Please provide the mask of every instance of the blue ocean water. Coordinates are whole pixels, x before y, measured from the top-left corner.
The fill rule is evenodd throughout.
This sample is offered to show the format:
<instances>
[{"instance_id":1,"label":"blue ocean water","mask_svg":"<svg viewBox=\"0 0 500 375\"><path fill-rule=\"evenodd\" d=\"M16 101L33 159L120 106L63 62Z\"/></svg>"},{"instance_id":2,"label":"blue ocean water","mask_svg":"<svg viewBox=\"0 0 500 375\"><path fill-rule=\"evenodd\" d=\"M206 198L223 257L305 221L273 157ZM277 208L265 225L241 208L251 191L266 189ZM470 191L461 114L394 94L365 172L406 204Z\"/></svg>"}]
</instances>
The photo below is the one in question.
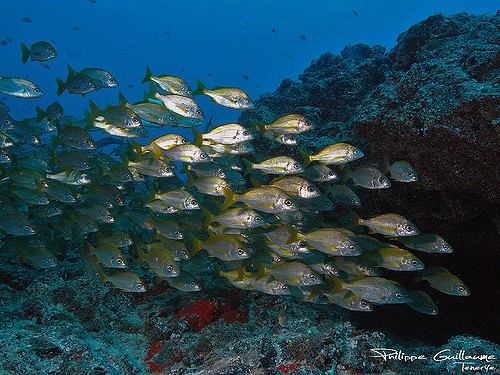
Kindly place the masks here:
<instances>
[{"instance_id":1,"label":"blue ocean water","mask_svg":"<svg viewBox=\"0 0 500 375\"><path fill-rule=\"evenodd\" d=\"M418 22L436 13L451 14L465 12L473 14L496 13L498 9L497 1L323 1L228 1L111 1L101 0L59 1L5 1L1 3L2 25L0 32L0 76L26 77L35 82L45 93L44 98L27 100L1 95L0 99L10 106L12 118L19 120L35 116L35 106L45 108L56 99L63 107L66 114L81 118L89 106L88 99L92 100L101 108L118 102L119 91L131 102L141 101L148 84L141 84L148 64L154 74L167 74L181 77L195 89L197 77L207 86L235 86L244 90L255 100L264 93L274 91L285 77L295 80L312 61L328 50L336 55L347 45L356 43L379 44L389 49L393 47L399 34ZM55 77L66 79L68 63L77 70L87 67L99 67L110 71L120 84L119 89L105 89L89 93L85 97L64 93L58 98ZM22 65L20 43L29 45L40 40L50 41L58 51L57 58L43 63L29 61ZM221 124L237 120L241 112L219 106L206 97L196 97L208 120L213 115L213 124ZM150 129L152 138L165 133L166 129ZM173 130L192 138L192 132L183 128ZM375 320L385 313L379 309ZM148 140L140 140L144 145Z\"/></svg>"},{"instance_id":2,"label":"blue ocean water","mask_svg":"<svg viewBox=\"0 0 500 375\"><path fill-rule=\"evenodd\" d=\"M345 45L358 43L379 44L389 49L395 45L398 34L429 16L441 12L446 15L462 12L478 14L496 13L499 3L493 0L477 1L352 1L298 0L290 2L260 0L251 2L237 1L147 1L99 0L92 2L87 0L71 1L54 0L46 1L2 1L2 25L0 39L10 41L4 46L0 46L0 75L27 77L38 84L46 94L42 99L30 100L2 97L12 109L13 118L33 117L35 105L44 108L57 99L68 114L81 118L90 98L100 107L117 102L118 90L101 90L83 97L66 93L57 98L55 77L67 78L66 63L79 70L85 67L99 67L109 70L120 83L120 90L130 102L141 100L147 85L140 85L147 63L154 74L177 75L194 87L197 77L209 88L217 85L242 87L255 101L263 93L274 91L284 77L294 79L315 59L328 50L338 54ZM46 69L37 62L21 63L20 42L30 45L39 40L52 41L59 57L46 63L51 69ZM202 97L199 102L209 116L214 115L215 124L237 120L240 113L219 107ZM22 17L30 17L31 23L23 22Z\"/></svg>"}]
</instances>

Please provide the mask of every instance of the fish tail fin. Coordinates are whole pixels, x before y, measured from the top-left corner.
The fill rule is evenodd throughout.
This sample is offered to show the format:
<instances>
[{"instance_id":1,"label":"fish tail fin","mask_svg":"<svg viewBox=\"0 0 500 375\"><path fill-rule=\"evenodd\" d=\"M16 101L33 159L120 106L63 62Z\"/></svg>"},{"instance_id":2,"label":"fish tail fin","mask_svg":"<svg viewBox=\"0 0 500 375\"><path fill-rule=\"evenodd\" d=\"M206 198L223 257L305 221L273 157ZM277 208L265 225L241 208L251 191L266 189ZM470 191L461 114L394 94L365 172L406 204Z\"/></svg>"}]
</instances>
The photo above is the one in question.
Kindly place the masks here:
<instances>
[{"instance_id":1,"label":"fish tail fin","mask_svg":"<svg viewBox=\"0 0 500 375\"><path fill-rule=\"evenodd\" d=\"M222 187L224 188L221 188L223 195L225 198L225 199L222 205L221 210L225 210L226 209L236 202L236 194L230 190L229 189Z\"/></svg>"},{"instance_id":2,"label":"fish tail fin","mask_svg":"<svg viewBox=\"0 0 500 375\"><path fill-rule=\"evenodd\" d=\"M68 64L67 63L68 74L71 76L78 74L76 73L78 72L74 69Z\"/></svg>"},{"instance_id":3,"label":"fish tail fin","mask_svg":"<svg viewBox=\"0 0 500 375\"><path fill-rule=\"evenodd\" d=\"M351 177L351 170L349 166L350 165L345 164L342 168L342 180L343 182L347 182Z\"/></svg>"},{"instance_id":4,"label":"fish tail fin","mask_svg":"<svg viewBox=\"0 0 500 375\"><path fill-rule=\"evenodd\" d=\"M195 235L190 234L189 237L190 240L192 244L192 254L193 256L203 249L203 245L201 240L194 236Z\"/></svg>"},{"instance_id":5,"label":"fish tail fin","mask_svg":"<svg viewBox=\"0 0 500 375\"><path fill-rule=\"evenodd\" d=\"M205 132L208 132L212 126L213 115L212 114L210 118L207 122L205 128Z\"/></svg>"},{"instance_id":6,"label":"fish tail fin","mask_svg":"<svg viewBox=\"0 0 500 375\"><path fill-rule=\"evenodd\" d=\"M144 151L144 147L140 144L137 142L133 140L130 140L130 142L132 145L134 149L136 156L137 160L138 159L143 155Z\"/></svg>"},{"instance_id":7,"label":"fish tail fin","mask_svg":"<svg viewBox=\"0 0 500 375\"><path fill-rule=\"evenodd\" d=\"M118 95L119 103L119 104L123 106L127 106L128 103L129 105L129 103L122 93L120 91Z\"/></svg>"},{"instance_id":8,"label":"fish tail fin","mask_svg":"<svg viewBox=\"0 0 500 375\"><path fill-rule=\"evenodd\" d=\"M158 94L158 91L152 82L150 82L149 89L149 91L147 92L145 92L144 97L146 100L150 99L154 99L156 94Z\"/></svg>"},{"instance_id":9,"label":"fish tail fin","mask_svg":"<svg viewBox=\"0 0 500 375\"><path fill-rule=\"evenodd\" d=\"M95 103L91 100L89 100L89 104L91 112L89 118L89 122L94 120L97 116L98 117L101 111Z\"/></svg>"},{"instance_id":10,"label":"fish tail fin","mask_svg":"<svg viewBox=\"0 0 500 375\"><path fill-rule=\"evenodd\" d=\"M200 95L204 94L207 89L203 83L202 84L201 80L197 79L197 89L193 92L193 96Z\"/></svg>"},{"instance_id":11,"label":"fish tail fin","mask_svg":"<svg viewBox=\"0 0 500 375\"><path fill-rule=\"evenodd\" d=\"M385 175L389 172L390 164L388 159L387 156L385 156L383 157L382 166L380 170L383 175Z\"/></svg>"},{"instance_id":12,"label":"fish tail fin","mask_svg":"<svg viewBox=\"0 0 500 375\"><path fill-rule=\"evenodd\" d=\"M152 152L153 156L153 160L156 161L163 155L163 151L162 148L155 143L152 144L153 149Z\"/></svg>"},{"instance_id":13,"label":"fish tail fin","mask_svg":"<svg viewBox=\"0 0 500 375\"><path fill-rule=\"evenodd\" d=\"M57 89L57 95L59 96L66 90L67 86L65 82L61 79L58 77L56 77Z\"/></svg>"},{"instance_id":14,"label":"fish tail fin","mask_svg":"<svg viewBox=\"0 0 500 375\"><path fill-rule=\"evenodd\" d=\"M362 221L363 221L356 213L352 211L347 211L349 212L335 214L337 218L343 227L349 228L356 227L362 225Z\"/></svg>"},{"instance_id":15,"label":"fish tail fin","mask_svg":"<svg viewBox=\"0 0 500 375\"><path fill-rule=\"evenodd\" d=\"M36 106L36 122L38 123L43 120L44 116L45 118L45 113L40 107Z\"/></svg>"},{"instance_id":16,"label":"fish tail fin","mask_svg":"<svg viewBox=\"0 0 500 375\"><path fill-rule=\"evenodd\" d=\"M263 186L263 183L255 178L254 177L250 177L250 180L254 188L255 187L259 187Z\"/></svg>"},{"instance_id":17,"label":"fish tail fin","mask_svg":"<svg viewBox=\"0 0 500 375\"><path fill-rule=\"evenodd\" d=\"M250 127L252 132L256 132L261 133L265 132L267 130L266 127L269 124L263 123L265 122L255 119L250 119L249 121Z\"/></svg>"},{"instance_id":18,"label":"fish tail fin","mask_svg":"<svg viewBox=\"0 0 500 375\"><path fill-rule=\"evenodd\" d=\"M254 166L254 163L245 158L242 157L241 160L243 163L245 167L243 174L245 176L251 173L252 170Z\"/></svg>"},{"instance_id":19,"label":"fish tail fin","mask_svg":"<svg viewBox=\"0 0 500 375\"><path fill-rule=\"evenodd\" d=\"M202 208L202 213L203 213L205 218L204 221L204 226L207 227L214 221L214 216L208 209L204 208Z\"/></svg>"},{"instance_id":20,"label":"fish tail fin","mask_svg":"<svg viewBox=\"0 0 500 375\"><path fill-rule=\"evenodd\" d=\"M145 83L151 80L151 78L153 75L148 65L146 67L146 72L145 76L141 82L141 83Z\"/></svg>"},{"instance_id":21,"label":"fish tail fin","mask_svg":"<svg viewBox=\"0 0 500 375\"><path fill-rule=\"evenodd\" d=\"M29 49L24 43L21 43L22 56L22 60L23 64L26 63L29 57L30 50Z\"/></svg>"},{"instance_id":22,"label":"fish tail fin","mask_svg":"<svg viewBox=\"0 0 500 375\"><path fill-rule=\"evenodd\" d=\"M141 246L137 246L137 256L138 254L136 261L137 264L140 265L145 262L145 258L146 254L145 253L142 249Z\"/></svg>"},{"instance_id":23,"label":"fish tail fin","mask_svg":"<svg viewBox=\"0 0 500 375\"><path fill-rule=\"evenodd\" d=\"M286 242L287 246L289 244L291 244L300 240L302 236L302 234L296 230L290 225L287 225L290 235L290 236Z\"/></svg>"},{"instance_id":24,"label":"fish tail fin","mask_svg":"<svg viewBox=\"0 0 500 375\"><path fill-rule=\"evenodd\" d=\"M268 269L265 267L259 264L255 264L255 268L257 269L257 273L252 276L256 279L254 280L258 280L268 275Z\"/></svg>"},{"instance_id":25,"label":"fish tail fin","mask_svg":"<svg viewBox=\"0 0 500 375\"><path fill-rule=\"evenodd\" d=\"M198 146L202 145L203 139L203 133L200 132L200 131L193 128L190 129L192 130L194 137L194 141L193 143Z\"/></svg>"},{"instance_id":26,"label":"fish tail fin","mask_svg":"<svg viewBox=\"0 0 500 375\"><path fill-rule=\"evenodd\" d=\"M191 172L187 171L186 173L187 177L187 184L188 188L192 187L194 183L194 178Z\"/></svg>"},{"instance_id":27,"label":"fish tail fin","mask_svg":"<svg viewBox=\"0 0 500 375\"><path fill-rule=\"evenodd\" d=\"M301 155L304 160L303 164L304 168L308 166L312 161L312 157L306 152L301 150L299 151Z\"/></svg>"},{"instance_id":28,"label":"fish tail fin","mask_svg":"<svg viewBox=\"0 0 500 375\"><path fill-rule=\"evenodd\" d=\"M325 278L329 284L333 284L333 289L331 290L331 294L334 294L340 292L343 288L344 290L343 284L343 280L338 277L332 274L328 274L330 275L326 275Z\"/></svg>"}]
</instances>

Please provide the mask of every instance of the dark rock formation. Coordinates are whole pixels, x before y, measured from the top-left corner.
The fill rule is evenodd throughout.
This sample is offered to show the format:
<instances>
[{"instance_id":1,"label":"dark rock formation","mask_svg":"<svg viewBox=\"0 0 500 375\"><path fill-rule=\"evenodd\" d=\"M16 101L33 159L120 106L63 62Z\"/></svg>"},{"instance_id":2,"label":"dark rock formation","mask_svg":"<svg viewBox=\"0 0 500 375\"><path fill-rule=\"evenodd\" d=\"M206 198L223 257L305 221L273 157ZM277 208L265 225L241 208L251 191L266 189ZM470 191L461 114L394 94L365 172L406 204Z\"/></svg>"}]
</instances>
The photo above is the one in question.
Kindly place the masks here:
<instances>
[{"instance_id":1,"label":"dark rock formation","mask_svg":"<svg viewBox=\"0 0 500 375\"><path fill-rule=\"evenodd\" d=\"M363 217L382 212L395 212L409 217L422 231L437 233L445 237L457 251L439 261L460 276L474 293L465 304L451 298L445 302L447 310L440 309L440 317L434 321L435 336L450 337L444 331L451 329L457 333L463 331L495 337L494 329L487 324L497 313L492 304L495 288L498 259L500 220L499 190L500 150L500 14L479 16L462 13L448 17L435 15L415 25L399 36L397 45L387 53L379 46L356 45L345 47L339 57L326 52L299 76L300 83L286 78L274 93L264 95L256 103L255 109L244 114L240 119L244 124L252 117L268 122L279 116L290 113L303 113L316 125L316 129L299 136L299 148L313 153L325 145L341 141L350 142L362 148L366 155L356 165L380 162L385 155L390 161L407 160L417 169L420 181L412 184L394 183L390 190L358 190L363 205L358 214ZM426 338L405 323L397 324L398 316L386 311L375 318L378 326L386 318L389 327L402 336ZM258 150L273 150L300 157L294 148L269 142L255 145ZM429 323L415 320L416 326ZM457 319L456 311L463 313Z\"/></svg>"}]
</instances>

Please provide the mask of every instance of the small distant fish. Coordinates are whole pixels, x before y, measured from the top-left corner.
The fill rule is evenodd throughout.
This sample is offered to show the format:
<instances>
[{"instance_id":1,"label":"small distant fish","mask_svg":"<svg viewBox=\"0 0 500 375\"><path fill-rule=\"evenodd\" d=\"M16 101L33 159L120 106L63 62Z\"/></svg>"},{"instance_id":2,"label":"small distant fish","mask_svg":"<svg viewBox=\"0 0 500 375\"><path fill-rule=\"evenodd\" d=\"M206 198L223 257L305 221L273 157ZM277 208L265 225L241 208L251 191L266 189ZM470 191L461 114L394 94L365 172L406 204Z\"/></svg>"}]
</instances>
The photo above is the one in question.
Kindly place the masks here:
<instances>
[{"instance_id":1,"label":"small distant fish","mask_svg":"<svg viewBox=\"0 0 500 375\"><path fill-rule=\"evenodd\" d=\"M22 62L26 63L29 57L32 61L46 61L55 58L57 55L55 48L49 43L45 41L40 41L31 45L30 49L23 43L21 43L22 57Z\"/></svg>"},{"instance_id":2,"label":"small distant fish","mask_svg":"<svg viewBox=\"0 0 500 375\"><path fill-rule=\"evenodd\" d=\"M21 20L26 23L32 23L32 19L30 17L24 16L26 17L21 17Z\"/></svg>"},{"instance_id":3,"label":"small distant fish","mask_svg":"<svg viewBox=\"0 0 500 375\"><path fill-rule=\"evenodd\" d=\"M42 67L49 70L51 69L49 65L45 63L44 63L40 65L42 66Z\"/></svg>"},{"instance_id":4,"label":"small distant fish","mask_svg":"<svg viewBox=\"0 0 500 375\"><path fill-rule=\"evenodd\" d=\"M385 235L394 236L414 236L420 233L416 226L407 219L400 215L393 213L382 214L369 219L361 219L357 214L350 212L352 213L340 214L338 216L342 223L343 219L348 219L345 223L349 226L363 225L371 229L373 232Z\"/></svg>"},{"instance_id":5,"label":"small distant fish","mask_svg":"<svg viewBox=\"0 0 500 375\"><path fill-rule=\"evenodd\" d=\"M230 87L218 87L211 89L207 89L198 78L197 83L198 88L192 95L199 95L204 94L212 98L212 101L223 106L228 108L239 109L250 109L254 107L253 103L249 96L242 90L238 88Z\"/></svg>"},{"instance_id":6,"label":"small distant fish","mask_svg":"<svg viewBox=\"0 0 500 375\"><path fill-rule=\"evenodd\" d=\"M117 272L112 275L107 275L101 270L99 270L100 282L104 283L108 281L112 284L114 288L117 288L123 291L130 292L137 292L141 293L146 292L146 288L143 282L140 280L138 276L131 272Z\"/></svg>"},{"instance_id":7,"label":"small distant fish","mask_svg":"<svg viewBox=\"0 0 500 375\"><path fill-rule=\"evenodd\" d=\"M230 123L218 126L212 129L206 133L202 133L193 129L193 132L195 136L195 144L205 144L205 142L229 145L236 144L246 141L251 140L254 138L253 134L247 129L243 126L237 123Z\"/></svg>"},{"instance_id":8,"label":"small distant fish","mask_svg":"<svg viewBox=\"0 0 500 375\"><path fill-rule=\"evenodd\" d=\"M67 55L71 58L74 58L75 57L74 54L69 54Z\"/></svg>"},{"instance_id":9,"label":"small distant fish","mask_svg":"<svg viewBox=\"0 0 500 375\"><path fill-rule=\"evenodd\" d=\"M356 206L360 206L361 202L358 196L348 187L344 185L332 184L327 187L325 192L331 194L333 199L341 203L348 205Z\"/></svg>"},{"instance_id":10,"label":"small distant fish","mask_svg":"<svg viewBox=\"0 0 500 375\"><path fill-rule=\"evenodd\" d=\"M418 180L418 174L409 162L405 161L396 161L391 164L386 157L384 157L382 169L381 170L383 174L389 173L391 178L399 182L413 182Z\"/></svg>"},{"instance_id":11,"label":"small distant fish","mask_svg":"<svg viewBox=\"0 0 500 375\"><path fill-rule=\"evenodd\" d=\"M244 30L245 30L248 28L244 25L240 25L240 28Z\"/></svg>"},{"instance_id":12,"label":"small distant fish","mask_svg":"<svg viewBox=\"0 0 500 375\"><path fill-rule=\"evenodd\" d=\"M299 37L299 39L304 40L306 40L306 36L304 34L300 34Z\"/></svg>"},{"instance_id":13,"label":"small distant fish","mask_svg":"<svg viewBox=\"0 0 500 375\"><path fill-rule=\"evenodd\" d=\"M358 12L356 10L352 10L353 15L358 16Z\"/></svg>"},{"instance_id":14,"label":"small distant fish","mask_svg":"<svg viewBox=\"0 0 500 375\"><path fill-rule=\"evenodd\" d=\"M206 75L210 77L214 75L214 73L212 72L208 72Z\"/></svg>"},{"instance_id":15,"label":"small distant fish","mask_svg":"<svg viewBox=\"0 0 500 375\"><path fill-rule=\"evenodd\" d=\"M261 129L264 131L272 131L279 134L297 134L305 132L314 129L314 125L308 120L304 116L297 114L287 114L289 115L282 116L267 124L257 120L250 120L251 125Z\"/></svg>"},{"instance_id":16,"label":"small distant fish","mask_svg":"<svg viewBox=\"0 0 500 375\"><path fill-rule=\"evenodd\" d=\"M170 33L169 31L162 33L167 36L171 34Z\"/></svg>"},{"instance_id":17,"label":"small distant fish","mask_svg":"<svg viewBox=\"0 0 500 375\"><path fill-rule=\"evenodd\" d=\"M9 77L0 77L0 92L9 95L21 98L36 98L43 97L44 94L38 86L32 82L28 80L23 78Z\"/></svg>"},{"instance_id":18,"label":"small distant fish","mask_svg":"<svg viewBox=\"0 0 500 375\"><path fill-rule=\"evenodd\" d=\"M127 85L128 88L132 88L136 87L132 84Z\"/></svg>"},{"instance_id":19,"label":"small distant fish","mask_svg":"<svg viewBox=\"0 0 500 375\"><path fill-rule=\"evenodd\" d=\"M433 315L438 315L438 309L436 305L429 295L422 291L416 290L411 290L407 292L412 300L412 302L407 303L408 306L417 311L424 314Z\"/></svg>"},{"instance_id":20,"label":"small distant fish","mask_svg":"<svg viewBox=\"0 0 500 375\"><path fill-rule=\"evenodd\" d=\"M85 67L80 71L89 77L93 82L96 86L96 90L103 88L114 88L119 87L117 80L107 71L101 68L93 68ZM68 69L70 68L68 64Z\"/></svg>"},{"instance_id":21,"label":"small distant fish","mask_svg":"<svg viewBox=\"0 0 500 375\"><path fill-rule=\"evenodd\" d=\"M344 174L343 178L345 182L351 179L355 184L368 189L382 189L389 188L391 184L387 177L384 176L381 171L374 167L368 166L363 166L351 171L348 166L344 168Z\"/></svg>"},{"instance_id":22,"label":"small distant fish","mask_svg":"<svg viewBox=\"0 0 500 375\"><path fill-rule=\"evenodd\" d=\"M65 82L57 76L56 81L58 87L57 92L58 97L66 90L71 94L80 94L83 96L88 93L95 90L96 86L90 78L85 74L81 73L77 73L77 74L69 76Z\"/></svg>"},{"instance_id":23,"label":"small distant fish","mask_svg":"<svg viewBox=\"0 0 500 375\"><path fill-rule=\"evenodd\" d=\"M261 270L260 273L264 273L264 275L270 275L274 277L278 280L288 285L302 286L313 285L317 285L323 283L323 281L320 276L306 265L299 262L288 262L286 263L279 264L271 268Z\"/></svg>"},{"instance_id":24,"label":"small distant fish","mask_svg":"<svg viewBox=\"0 0 500 375\"><path fill-rule=\"evenodd\" d=\"M435 266L430 268L420 271L418 277L414 280L417 282L424 280L429 282L430 286L444 293L452 295L461 296L466 296L470 295L470 291L464 283L460 279L449 272L446 268L439 266Z\"/></svg>"},{"instance_id":25,"label":"small distant fish","mask_svg":"<svg viewBox=\"0 0 500 375\"><path fill-rule=\"evenodd\" d=\"M248 75L244 74L242 76L243 79L248 80L250 79Z\"/></svg>"},{"instance_id":26,"label":"small distant fish","mask_svg":"<svg viewBox=\"0 0 500 375\"><path fill-rule=\"evenodd\" d=\"M413 236L401 237L395 237L394 239L400 242L406 246L412 249L424 252L431 253L452 253L453 249L443 238L437 235L428 233L424 233Z\"/></svg>"},{"instance_id":27,"label":"small distant fish","mask_svg":"<svg viewBox=\"0 0 500 375\"><path fill-rule=\"evenodd\" d=\"M71 28L71 30L76 31L80 29L78 26L75 26Z\"/></svg>"},{"instance_id":28,"label":"small distant fish","mask_svg":"<svg viewBox=\"0 0 500 375\"><path fill-rule=\"evenodd\" d=\"M327 146L322 149L315 155L310 155L302 151L301 154L305 160L304 162L304 166L309 165L313 161L317 161L322 164L331 165L338 165L347 163L358 159L364 156L364 153L358 148L346 143L337 143Z\"/></svg>"},{"instance_id":29,"label":"small distant fish","mask_svg":"<svg viewBox=\"0 0 500 375\"><path fill-rule=\"evenodd\" d=\"M254 163L249 161L245 159L242 159L246 167L244 174L247 174L256 169L260 170L266 173L283 175L296 174L304 172L304 167L298 162L292 158L287 156L279 156L270 158L260 163Z\"/></svg>"},{"instance_id":30,"label":"small distant fish","mask_svg":"<svg viewBox=\"0 0 500 375\"><path fill-rule=\"evenodd\" d=\"M96 4L97 2L97 0L89 0L90 3Z\"/></svg>"},{"instance_id":31,"label":"small distant fish","mask_svg":"<svg viewBox=\"0 0 500 375\"><path fill-rule=\"evenodd\" d=\"M0 43L1 46L7 46L8 44L9 43L5 40L2 40Z\"/></svg>"},{"instance_id":32,"label":"small distant fish","mask_svg":"<svg viewBox=\"0 0 500 375\"><path fill-rule=\"evenodd\" d=\"M278 32L277 31L277 29L273 28L269 29L274 33Z\"/></svg>"},{"instance_id":33,"label":"small distant fish","mask_svg":"<svg viewBox=\"0 0 500 375\"><path fill-rule=\"evenodd\" d=\"M185 81L180 78L174 76L166 75L156 76L152 74L148 65L146 68L146 74L141 83L145 83L149 81L152 81L158 84L161 88L169 93L185 96L192 98L193 96L193 91Z\"/></svg>"}]
</instances>

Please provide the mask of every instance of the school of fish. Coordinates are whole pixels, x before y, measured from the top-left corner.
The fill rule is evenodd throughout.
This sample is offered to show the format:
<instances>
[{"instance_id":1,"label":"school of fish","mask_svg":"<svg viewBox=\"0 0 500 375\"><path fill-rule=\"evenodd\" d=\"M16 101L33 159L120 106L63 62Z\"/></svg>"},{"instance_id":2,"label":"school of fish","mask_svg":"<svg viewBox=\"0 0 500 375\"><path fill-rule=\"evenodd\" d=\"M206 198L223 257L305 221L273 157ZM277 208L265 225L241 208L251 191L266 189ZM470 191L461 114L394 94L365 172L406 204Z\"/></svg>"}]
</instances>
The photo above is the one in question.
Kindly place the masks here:
<instances>
[{"instance_id":1,"label":"school of fish","mask_svg":"<svg viewBox=\"0 0 500 375\"><path fill-rule=\"evenodd\" d=\"M355 211L362 203L352 188L386 189L393 183L418 182L418 174L408 161L383 161L378 168L371 165L350 166L365 155L359 148L347 143L333 143L311 155L301 151L303 161L287 156L256 155L253 144L263 137L285 145L299 145L299 135L315 127L303 116L295 113L282 116L269 123L253 120L249 128L235 122L214 126L209 121L205 132L194 129L203 123L206 116L194 99L199 95L208 95L214 103L231 109L246 110L253 108L253 102L243 90L233 87L206 88L198 79L196 91L180 78L168 75L154 75L148 66L143 82L150 86L142 102L130 103L120 92L118 104L101 109L90 100L81 119L66 115L57 101L43 109L37 107L36 116L19 121L11 118L8 105L0 101L0 213L1 255L3 259L17 259L38 268L57 267L71 247L81 249L78 255L90 277L127 292L145 292L149 285L143 281L145 272L181 291L199 291L203 286L189 262L202 258L209 261L213 272L237 288L275 295L290 295L301 301L316 303L331 303L350 310L371 311L376 304L404 304L424 314L437 315L437 306L426 292L410 289L387 277L397 271L412 273L414 282L427 281L431 287L449 295L466 296L471 293L463 282L442 266L425 266L414 252L449 254L454 250L442 237L431 233L423 233L405 217L395 213L386 213L369 218L360 218ZM69 66L66 80L57 77L57 96L64 93L86 95L93 91L119 87L117 80L105 69L87 67L78 71ZM1 76L0 93L20 98L38 98L45 95L36 84L24 78ZM49 43L41 41L28 47L22 43L22 61L48 61L58 54ZM134 138L149 138L148 128L163 128L165 133L143 145ZM193 129L193 140L176 133L176 127Z\"/></svg>"}]
</instances>

